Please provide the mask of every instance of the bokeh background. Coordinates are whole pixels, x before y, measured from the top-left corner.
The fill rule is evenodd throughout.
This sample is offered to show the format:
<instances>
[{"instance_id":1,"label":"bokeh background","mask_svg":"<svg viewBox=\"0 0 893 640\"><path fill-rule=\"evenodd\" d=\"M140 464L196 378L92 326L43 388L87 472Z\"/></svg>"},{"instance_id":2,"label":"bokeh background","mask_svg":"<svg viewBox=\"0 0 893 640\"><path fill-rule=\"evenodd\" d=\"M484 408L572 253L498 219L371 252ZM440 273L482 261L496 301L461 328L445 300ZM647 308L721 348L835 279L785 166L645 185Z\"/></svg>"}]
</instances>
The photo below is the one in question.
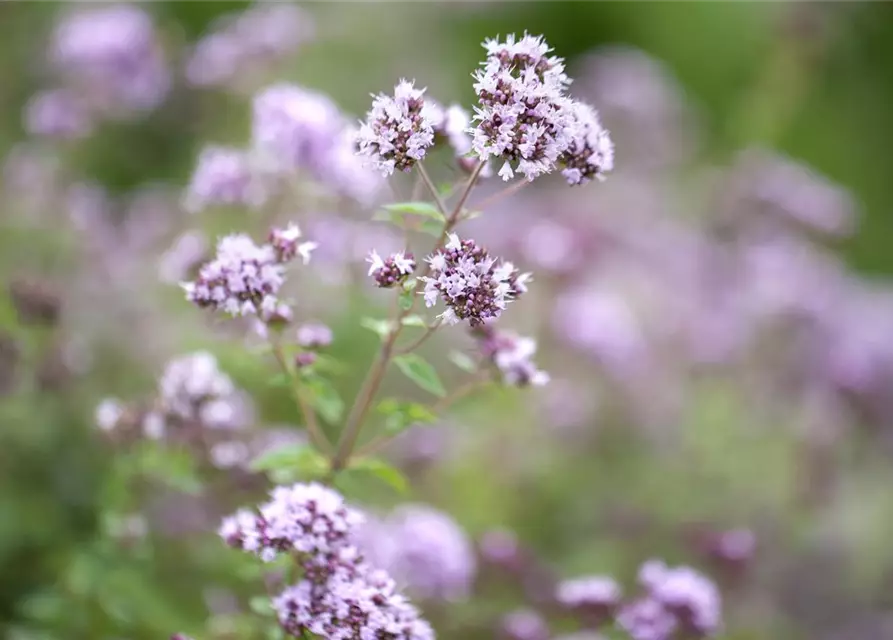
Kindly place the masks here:
<instances>
[{"instance_id":1,"label":"bokeh background","mask_svg":"<svg viewBox=\"0 0 893 640\"><path fill-rule=\"evenodd\" d=\"M325 93L353 118L363 115L372 92L387 91L401 77L415 78L442 102L473 103L470 75L482 58L482 39L512 32L542 33L568 64L574 92L595 105L616 140L616 170L605 183L570 189L557 175L540 179L468 225L468 231L535 274L535 292L511 306L504 323L539 340L538 362L553 378L545 388L495 391L464 400L437 426L410 431L387 453L411 478L408 496L359 487L357 499L383 510L401 501L426 502L452 515L477 547L477 580L466 599L422 604L444 638L497 638L503 616L523 606L541 611L558 634L575 626L549 603L554 580L589 574L610 575L632 590L638 565L651 556L698 567L719 583L724 596L725 639L893 640L893 300L886 279L893 268L893 126L893 9L886 3L321 2L302 5L304 24L273 56L215 86L200 86L185 73L194 45L227 15L247 9L248 3L156 1L145 5L172 86L149 109L96 123L90 135L71 139L43 135L28 115L32 96L61 82L49 51L54 27L75 9L70 3L0 3L0 150L5 160L0 220L0 634L10 638L160 638L181 630L202 638L257 637L234 623L258 584L213 535L221 514L262 494L263 481L241 477L238 492L225 489L233 469L204 469L211 490L194 494L195 469L179 455L156 461L155 478L132 477L133 452L95 427L94 408L106 396L137 400L151 395L165 361L204 348L252 399L251 428L298 432L301 419L283 388L268 383L275 370L232 326L215 324L187 304L159 260L183 233L263 232L268 221L247 211L185 213L181 198L206 143L248 144L252 93L272 81L289 81ZM316 270L298 284L303 313L334 328L332 355L345 365L334 386L349 401L377 345L359 321L384 306L362 277L364 252L394 242L383 225L369 222L375 206L296 196L286 207L322 247ZM451 387L462 383L445 354L468 346L457 327L424 348ZM431 165L440 181L456 177L448 157ZM395 377L390 392L416 394Z\"/></svg>"}]
</instances>

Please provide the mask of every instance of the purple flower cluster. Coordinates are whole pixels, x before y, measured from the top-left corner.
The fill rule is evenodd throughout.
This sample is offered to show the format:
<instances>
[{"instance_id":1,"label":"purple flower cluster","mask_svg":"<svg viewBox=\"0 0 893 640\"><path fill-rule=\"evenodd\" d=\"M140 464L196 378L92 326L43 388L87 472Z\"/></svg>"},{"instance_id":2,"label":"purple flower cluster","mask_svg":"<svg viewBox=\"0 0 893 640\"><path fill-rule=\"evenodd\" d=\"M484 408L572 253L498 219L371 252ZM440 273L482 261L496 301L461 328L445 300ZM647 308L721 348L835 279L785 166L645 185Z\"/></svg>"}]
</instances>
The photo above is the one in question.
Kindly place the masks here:
<instances>
[{"instance_id":1,"label":"purple flower cluster","mask_svg":"<svg viewBox=\"0 0 893 640\"><path fill-rule=\"evenodd\" d=\"M276 227L271 230L268 237L268 241L275 251L277 261L281 263L285 263L294 259L295 257L300 256L304 265L309 262L311 253L318 245L314 242L299 242L302 236L299 226L293 223L289 223L287 227L283 228Z\"/></svg>"},{"instance_id":2,"label":"purple flower cluster","mask_svg":"<svg viewBox=\"0 0 893 640\"><path fill-rule=\"evenodd\" d=\"M635 640L672 640L677 637L694 638L704 638L713 636L720 631L721 623L721 599L715 584L698 572L688 567L669 568L661 561L649 561L642 566L639 573L639 582L645 590L644 595L623 607L617 617L618 624Z\"/></svg>"},{"instance_id":3,"label":"purple flower cluster","mask_svg":"<svg viewBox=\"0 0 893 640\"><path fill-rule=\"evenodd\" d=\"M526 284L531 274L522 274L509 262L497 263L497 259L490 256L486 249L477 245L473 240L460 240L457 234L450 234L447 244L427 259L430 266L430 275L420 278L426 283L424 294L426 305L431 308L440 297L448 308L439 316L450 325L467 319L472 327L480 326L485 322L499 317L509 301L526 291Z\"/></svg>"},{"instance_id":4,"label":"purple flower cluster","mask_svg":"<svg viewBox=\"0 0 893 640\"><path fill-rule=\"evenodd\" d=\"M288 178L293 171L302 172L333 192L364 202L374 199L383 184L378 174L364 167L360 158L355 155L355 130L338 108L328 97L295 85L279 83L260 91L253 100L252 146L256 151L263 166L270 169L273 174Z\"/></svg>"},{"instance_id":5,"label":"purple flower cluster","mask_svg":"<svg viewBox=\"0 0 893 640\"><path fill-rule=\"evenodd\" d=\"M559 584L556 595L558 602L567 609L573 612L585 621L593 626L597 626L612 618L621 600L622 594L620 587L612 578L601 576L588 576L580 578L567 580Z\"/></svg>"},{"instance_id":6,"label":"purple flower cluster","mask_svg":"<svg viewBox=\"0 0 893 640\"><path fill-rule=\"evenodd\" d=\"M244 206L255 209L263 205L268 195L267 190L255 167L255 163L248 152L234 148L210 144L201 151L184 200L184 206L188 211L197 212L209 207L220 206Z\"/></svg>"},{"instance_id":7,"label":"purple flower cluster","mask_svg":"<svg viewBox=\"0 0 893 640\"><path fill-rule=\"evenodd\" d=\"M290 170L304 170L314 175L322 175L329 163L328 155L333 147L333 143L345 126L345 121L338 107L325 95L294 85L281 83L270 86L258 93L253 101L252 136L253 146L267 156L271 162L280 168Z\"/></svg>"},{"instance_id":8,"label":"purple flower cluster","mask_svg":"<svg viewBox=\"0 0 893 640\"><path fill-rule=\"evenodd\" d=\"M107 433L126 432L127 436L137 436L155 440L171 437L189 440L189 431L196 428L229 431L243 428L250 424L252 416L251 402L236 387L228 375L220 370L216 358L210 353L201 351L174 358L168 362L158 380L157 393L148 410L128 406L114 398L105 398L95 409L95 421L98 428Z\"/></svg>"},{"instance_id":9,"label":"purple flower cluster","mask_svg":"<svg viewBox=\"0 0 893 640\"><path fill-rule=\"evenodd\" d=\"M499 638L506 640L549 640L550 636L549 628L546 622L537 612L527 609L520 609L510 613L501 620Z\"/></svg>"},{"instance_id":10,"label":"purple flower cluster","mask_svg":"<svg viewBox=\"0 0 893 640\"><path fill-rule=\"evenodd\" d=\"M200 307L223 311L233 316L258 315L265 319L272 317L290 316L288 309L284 308L277 295L285 279L286 262L297 255L303 256L305 263L314 243L297 243L300 234L296 225L291 225L286 230L274 229L270 236L272 244L257 245L245 234L236 234L224 237L218 242L216 258L202 267L195 281L182 284L188 299Z\"/></svg>"},{"instance_id":11,"label":"purple flower cluster","mask_svg":"<svg viewBox=\"0 0 893 640\"><path fill-rule=\"evenodd\" d=\"M258 555L267 562L281 553L293 554L303 570L303 579L273 599L273 605L283 629L288 633L299 637L307 633L331 640L349 640L355 638L378 638L392 640L433 640L434 632L408 600L396 591L395 583L385 571L375 569L366 562L352 542L355 529L362 519L360 514L345 504L341 496L329 488L314 483L274 488L269 502L260 506L257 513L243 509L223 521L219 534L230 545Z\"/></svg>"},{"instance_id":12,"label":"purple flower cluster","mask_svg":"<svg viewBox=\"0 0 893 640\"><path fill-rule=\"evenodd\" d=\"M166 414L184 421L196 421L204 424L216 422L216 418L229 412L230 398L235 390L232 380L219 369L216 358L208 352L198 352L173 359L167 364L158 384L159 398L162 410Z\"/></svg>"},{"instance_id":13,"label":"purple flower cluster","mask_svg":"<svg viewBox=\"0 0 893 640\"><path fill-rule=\"evenodd\" d=\"M454 600L466 597L470 592L477 568L473 546L464 532L454 520L445 513L424 505L408 504L400 507L381 520L367 519L367 523L360 529L360 546L371 562L385 570L414 596L427 600L432 599Z\"/></svg>"},{"instance_id":14,"label":"purple flower cluster","mask_svg":"<svg viewBox=\"0 0 893 640\"><path fill-rule=\"evenodd\" d=\"M380 288L391 288L405 281L416 268L416 263L414 257L411 253L397 252L384 259L373 249L367 259L370 264L368 275L372 277Z\"/></svg>"},{"instance_id":15,"label":"purple flower cluster","mask_svg":"<svg viewBox=\"0 0 893 640\"><path fill-rule=\"evenodd\" d=\"M258 507L257 513L246 510L242 510L224 520L219 531L222 538L230 545L255 554L268 563L280 553L299 553L304 560L313 561L338 553L349 546L351 532L362 520L360 514L348 506L339 494L321 485L314 484L297 484L290 487L279 486L273 489L270 501Z\"/></svg>"},{"instance_id":16,"label":"purple flower cluster","mask_svg":"<svg viewBox=\"0 0 893 640\"><path fill-rule=\"evenodd\" d=\"M319 323L308 323L299 327L297 331L297 343L302 347L308 349L317 349L327 347L332 343L333 337L332 331L327 325Z\"/></svg>"},{"instance_id":17,"label":"purple flower cluster","mask_svg":"<svg viewBox=\"0 0 893 640\"><path fill-rule=\"evenodd\" d=\"M521 387L530 386L541 386L549 382L549 374L538 369L532 359L536 351L536 342L531 338L519 336L511 332L497 330L489 324L476 327L473 331L482 354L493 364L498 371L504 384Z\"/></svg>"},{"instance_id":18,"label":"purple flower cluster","mask_svg":"<svg viewBox=\"0 0 893 640\"><path fill-rule=\"evenodd\" d=\"M401 80L395 88L393 97L383 94L375 96L371 108L356 137L357 151L360 156L367 158L370 165L378 170L386 177L396 171L408 171L418 161L423 159L427 151L434 143L435 126L444 120L442 110L436 103L424 99L425 89L416 89L413 82Z\"/></svg>"},{"instance_id":19,"label":"purple flower cluster","mask_svg":"<svg viewBox=\"0 0 893 640\"><path fill-rule=\"evenodd\" d=\"M433 640L436 636L429 624L419 617L417 609L397 591L395 583L385 572L373 569L362 563L342 565L324 581L304 580L282 592L272 603L283 629L290 634L301 638L305 631L328 640L352 640L358 638L397 640Z\"/></svg>"},{"instance_id":20,"label":"purple flower cluster","mask_svg":"<svg viewBox=\"0 0 893 640\"><path fill-rule=\"evenodd\" d=\"M572 129L574 134L567 148L560 156L559 162L563 167L562 174L570 185L582 185L594 179L604 180L604 173L613 170L614 154L614 147L608 132L602 127L595 109L583 102L573 102L572 107Z\"/></svg>"},{"instance_id":21,"label":"purple flower cluster","mask_svg":"<svg viewBox=\"0 0 893 640\"><path fill-rule=\"evenodd\" d=\"M25 128L29 134L42 137L70 140L83 138L92 134L94 122L87 106L78 95L67 89L51 89L35 94L26 105L25 116Z\"/></svg>"},{"instance_id":22,"label":"purple flower cluster","mask_svg":"<svg viewBox=\"0 0 893 640\"><path fill-rule=\"evenodd\" d=\"M51 47L51 61L66 85L74 91L98 113L113 115L125 115L152 110L166 97L171 84L171 77L150 16L137 6L123 5L77 9L64 18L56 28Z\"/></svg>"},{"instance_id":23,"label":"purple flower cluster","mask_svg":"<svg viewBox=\"0 0 893 640\"><path fill-rule=\"evenodd\" d=\"M261 4L236 15L226 16L215 25L211 33L204 36L195 47L186 65L186 77L193 85L236 88L288 56L295 53L302 44L312 37L314 29L313 21L307 13L296 6L285 4Z\"/></svg>"}]
</instances>

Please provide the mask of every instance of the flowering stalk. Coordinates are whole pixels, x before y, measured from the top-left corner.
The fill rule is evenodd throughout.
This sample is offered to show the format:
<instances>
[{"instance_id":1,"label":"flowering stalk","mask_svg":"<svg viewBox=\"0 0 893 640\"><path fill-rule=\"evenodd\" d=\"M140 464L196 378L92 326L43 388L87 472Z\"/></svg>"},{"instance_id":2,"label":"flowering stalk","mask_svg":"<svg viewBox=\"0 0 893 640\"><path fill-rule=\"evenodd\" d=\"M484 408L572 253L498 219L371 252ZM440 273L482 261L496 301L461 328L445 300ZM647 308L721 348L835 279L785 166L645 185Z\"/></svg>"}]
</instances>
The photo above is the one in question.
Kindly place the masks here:
<instances>
[{"instance_id":1,"label":"flowering stalk","mask_svg":"<svg viewBox=\"0 0 893 640\"><path fill-rule=\"evenodd\" d=\"M331 444L319 425L316 414L300 380L300 373L293 370L289 365L282 347L281 342L273 337L270 342L271 349L281 369L290 379L290 384L295 400L305 419L307 431L314 445L321 451L325 453L330 453L332 448Z\"/></svg>"},{"instance_id":2,"label":"flowering stalk","mask_svg":"<svg viewBox=\"0 0 893 640\"><path fill-rule=\"evenodd\" d=\"M351 456L369 408L383 380L384 375L395 351L394 347L403 327L403 321L411 312L417 296L420 292L425 281L419 277L413 289L413 305L406 309L400 309L383 340L381 347L362 385L348 416L344 429L331 462L331 471L335 475L345 467ZM480 161L469 178L461 195L452 211L445 221L444 226L434 250L435 252L443 247L449 234L458 222L462 210L486 163ZM425 183L436 193L433 185L428 178ZM425 277L431 273L430 263L425 272ZM426 175L420 171L420 175Z\"/></svg>"}]
</instances>

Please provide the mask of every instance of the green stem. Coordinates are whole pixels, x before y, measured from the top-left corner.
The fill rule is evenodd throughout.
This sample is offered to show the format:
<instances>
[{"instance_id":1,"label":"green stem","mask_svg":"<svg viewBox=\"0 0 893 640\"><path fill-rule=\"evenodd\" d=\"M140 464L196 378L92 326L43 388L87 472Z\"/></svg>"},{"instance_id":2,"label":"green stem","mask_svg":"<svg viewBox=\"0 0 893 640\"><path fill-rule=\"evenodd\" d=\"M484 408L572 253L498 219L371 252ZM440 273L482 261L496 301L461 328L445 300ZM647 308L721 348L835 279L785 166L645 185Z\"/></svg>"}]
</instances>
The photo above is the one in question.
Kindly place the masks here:
<instances>
[{"instance_id":1,"label":"green stem","mask_svg":"<svg viewBox=\"0 0 893 640\"><path fill-rule=\"evenodd\" d=\"M435 413L443 411L459 400L486 386L489 381L488 378L481 379L477 378L471 380L457 388L432 406L431 410ZM395 435L386 434L368 443L356 452L357 457L364 457L377 452L394 439Z\"/></svg>"},{"instance_id":2,"label":"green stem","mask_svg":"<svg viewBox=\"0 0 893 640\"><path fill-rule=\"evenodd\" d=\"M274 355L282 370L291 379L291 387L296 403L304 416L308 433L312 442L321 452L329 455L333 448L318 423L315 412L303 386L300 381L298 372L293 371L288 362L283 351L281 343L275 339L271 339L271 347Z\"/></svg>"},{"instance_id":3,"label":"green stem","mask_svg":"<svg viewBox=\"0 0 893 640\"><path fill-rule=\"evenodd\" d=\"M442 215L446 218L448 214L447 212L447 208L440 195L437 189L426 170L422 162L418 162L417 165L418 173L434 200Z\"/></svg>"},{"instance_id":4,"label":"green stem","mask_svg":"<svg viewBox=\"0 0 893 640\"><path fill-rule=\"evenodd\" d=\"M336 474L345 468L352 454L369 409L380 387L389 364L394 354L394 346L403 328L402 322L412 309L402 310L398 308L390 329L383 341L378 353L363 382L349 413L342 433L331 461L331 474ZM433 251L439 250L444 244L449 234L458 222L461 211L476 183L484 166L484 162L479 162L469 178L461 195L453 210L446 218L443 229ZM419 172L444 214L446 210L441 200L421 163L418 163ZM417 279L413 294L419 295L426 276L430 275L431 268L429 263L422 277Z\"/></svg>"}]
</instances>

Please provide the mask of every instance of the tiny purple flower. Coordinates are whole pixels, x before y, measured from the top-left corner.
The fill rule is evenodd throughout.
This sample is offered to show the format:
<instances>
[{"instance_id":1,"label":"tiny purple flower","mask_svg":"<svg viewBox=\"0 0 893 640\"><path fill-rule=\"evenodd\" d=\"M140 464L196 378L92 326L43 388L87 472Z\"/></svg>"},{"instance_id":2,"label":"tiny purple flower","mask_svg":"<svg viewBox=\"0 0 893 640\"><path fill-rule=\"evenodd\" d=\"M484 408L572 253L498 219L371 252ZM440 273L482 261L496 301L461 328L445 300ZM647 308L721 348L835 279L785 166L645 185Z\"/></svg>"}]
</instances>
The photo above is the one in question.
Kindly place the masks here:
<instances>
[{"instance_id":1,"label":"tiny purple flower","mask_svg":"<svg viewBox=\"0 0 893 640\"><path fill-rule=\"evenodd\" d=\"M412 253L396 252L384 260L374 249L366 259L370 264L368 275L372 277L379 288L391 288L404 282L417 266Z\"/></svg>"},{"instance_id":2,"label":"tiny purple flower","mask_svg":"<svg viewBox=\"0 0 893 640\"><path fill-rule=\"evenodd\" d=\"M93 125L91 117L85 104L73 93L65 89L55 89L39 93L32 97L26 106L25 121L26 130L32 135L51 138L68 139L79 139L87 136L93 131Z\"/></svg>"},{"instance_id":3,"label":"tiny purple flower","mask_svg":"<svg viewBox=\"0 0 893 640\"><path fill-rule=\"evenodd\" d=\"M299 327L297 331L297 341L300 346L309 349L318 349L326 347L332 343L333 337L332 331L327 325L320 323L308 323Z\"/></svg>"},{"instance_id":4,"label":"tiny purple flower","mask_svg":"<svg viewBox=\"0 0 893 640\"><path fill-rule=\"evenodd\" d=\"M564 167L562 173L570 185L584 185L592 179L604 180L604 173L612 170L614 161L614 147L608 132L602 127L595 109L583 102L573 102L572 107L572 129L574 133L568 148L559 158L559 163Z\"/></svg>"},{"instance_id":5,"label":"tiny purple flower","mask_svg":"<svg viewBox=\"0 0 893 640\"><path fill-rule=\"evenodd\" d=\"M250 208L258 208L266 201L267 193L260 180L247 152L234 148L212 145L202 150L199 156L196 167L187 190L184 206L188 211L197 212L211 206L246 206Z\"/></svg>"},{"instance_id":6,"label":"tiny purple flower","mask_svg":"<svg viewBox=\"0 0 893 640\"><path fill-rule=\"evenodd\" d=\"M383 94L374 97L372 106L356 137L357 153L368 159L370 165L379 170L385 178L395 171L408 171L418 161L423 159L427 151L434 143L434 127L441 116L440 106L424 99L425 89L416 89L413 82L401 80L397 86L393 97Z\"/></svg>"},{"instance_id":7,"label":"tiny purple flower","mask_svg":"<svg viewBox=\"0 0 893 640\"><path fill-rule=\"evenodd\" d=\"M297 256L301 256L303 264L309 263L311 251L319 245L313 241L300 242L301 232L297 224L290 222L286 228L274 228L270 231L268 241L276 253L277 261L281 263L285 263L292 260Z\"/></svg>"},{"instance_id":8,"label":"tiny purple flower","mask_svg":"<svg viewBox=\"0 0 893 640\"><path fill-rule=\"evenodd\" d=\"M508 302L526 291L526 283L529 279L529 274L520 274L509 261L497 264L497 259L490 256L485 248L479 246L472 240L460 240L456 234L450 234L448 244L428 258L431 275L421 279L426 283L424 294L426 306L432 307L440 297L448 308L439 316L450 325L467 319L472 327L481 326L485 321L499 317Z\"/></svg>"}]
</instances>

